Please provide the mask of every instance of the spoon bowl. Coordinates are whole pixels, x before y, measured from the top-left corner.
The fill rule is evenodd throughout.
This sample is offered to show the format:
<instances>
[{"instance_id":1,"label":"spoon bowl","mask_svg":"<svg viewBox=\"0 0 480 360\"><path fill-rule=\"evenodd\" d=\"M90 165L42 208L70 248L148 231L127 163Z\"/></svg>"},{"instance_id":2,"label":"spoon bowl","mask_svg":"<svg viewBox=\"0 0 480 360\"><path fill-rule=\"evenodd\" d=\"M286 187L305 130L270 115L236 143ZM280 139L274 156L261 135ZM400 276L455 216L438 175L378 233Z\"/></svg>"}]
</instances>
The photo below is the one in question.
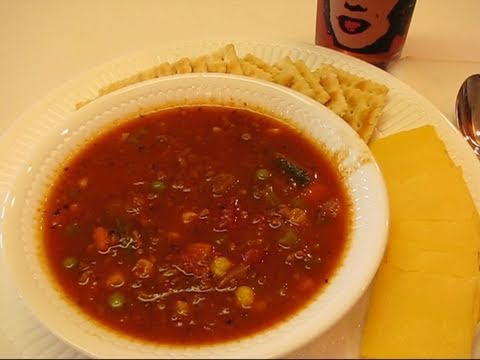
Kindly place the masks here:
<instances>
[{"instance_id":1,"label":"spoon bowl","mask_svg":"<svg viewBox=\"0 0 480 360\"><path fill-rule=\"evenodd\" d=\"M480 157L480 74L474 74L465 79L458 92L456 100L456 115L458 127L466 140L472 148L479 159Z\"/></svg>"}]
</instances>

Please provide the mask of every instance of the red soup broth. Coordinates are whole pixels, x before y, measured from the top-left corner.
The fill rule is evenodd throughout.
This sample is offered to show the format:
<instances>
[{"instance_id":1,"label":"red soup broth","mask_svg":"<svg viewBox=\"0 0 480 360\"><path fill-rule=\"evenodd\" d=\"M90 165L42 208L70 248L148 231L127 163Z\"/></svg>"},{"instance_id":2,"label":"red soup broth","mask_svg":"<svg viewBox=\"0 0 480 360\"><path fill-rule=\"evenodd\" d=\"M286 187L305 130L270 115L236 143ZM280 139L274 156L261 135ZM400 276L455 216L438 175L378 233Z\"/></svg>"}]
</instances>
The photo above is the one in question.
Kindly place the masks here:
<instances>
[{"instance_id":1,"label":"red soup broth","mask_svg":"<svg viewBox=\"0 0 480 360\"><path fill-rule=\"evenodd\" d=\"M268 328L286 319L303 307L326 286L340 263L348 241L350 212L348 196L335 165L313 142L293 128L278 120L249 110L211 106L169 108L137 118L98 136L65 163L47 196L42 212L42 231L49 268L69 299L96 320L110 328L131 336L158 343L179 344L207 344L240 338Z\"/></svg>"}]
</instances>

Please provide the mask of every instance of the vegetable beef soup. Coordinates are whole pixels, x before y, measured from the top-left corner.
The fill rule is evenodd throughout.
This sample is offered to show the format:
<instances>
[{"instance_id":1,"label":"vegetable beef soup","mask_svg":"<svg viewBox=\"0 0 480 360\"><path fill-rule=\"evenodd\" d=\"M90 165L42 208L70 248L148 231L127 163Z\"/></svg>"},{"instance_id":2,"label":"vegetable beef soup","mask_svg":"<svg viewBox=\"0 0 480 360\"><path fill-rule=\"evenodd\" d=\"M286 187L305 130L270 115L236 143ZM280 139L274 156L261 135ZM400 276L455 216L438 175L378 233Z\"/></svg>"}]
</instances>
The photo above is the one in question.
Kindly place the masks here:
<instances>
[{"instance_id":1,"label":"vegetable beef soup","mask_svg":"<svg viewBox=\"0 0 480 360\"><path fill-rule=\"evenodd\" d=\"M263 330L284 320L307 304L327 283L339 265L348 241L350 214L348 196L334 163L309 139L279 120L249 110L211 106L196 106L167 109L129 121L95 138L63 165L43 207L41 225L47 260L54 277L69 299L92 317L108 327L130 336L160 343L179 344L201 344L231 340Z\"/></svg>"}]
</instances>

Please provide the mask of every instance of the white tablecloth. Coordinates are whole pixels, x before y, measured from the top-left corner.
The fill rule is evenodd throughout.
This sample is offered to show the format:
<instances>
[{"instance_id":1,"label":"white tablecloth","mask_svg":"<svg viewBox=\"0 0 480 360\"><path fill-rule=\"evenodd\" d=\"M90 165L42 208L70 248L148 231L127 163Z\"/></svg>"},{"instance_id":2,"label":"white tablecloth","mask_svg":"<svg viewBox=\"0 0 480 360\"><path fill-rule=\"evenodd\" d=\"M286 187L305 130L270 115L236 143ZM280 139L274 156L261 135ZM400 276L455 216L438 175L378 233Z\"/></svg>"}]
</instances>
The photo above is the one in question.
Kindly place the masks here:
<instances>
[{"instance_id":1,"label":"white tablecloth","mask_svg":"<svg viewBox=\"0 0 480 360\"><path fill-rule=\"evenodd\" d=\"M111 59L164 41L206 39L290 40L314 43L316 0L148 0L0 0L0 131L6 127L31 104L52 89L79 73ZM404 57L465 62L480 61L480 23L478 19L480 0L418 0L403 54ZM410 69L415 74L415 65L411 62L393 73L401 79L410 80ZM423 80L415 75L415 85ZM430 95L429 89L423 89L426 95ZM450 93L453 89L444 89ZM443 90L435 87L435 91Z\"/></svg>"}]
</instances>

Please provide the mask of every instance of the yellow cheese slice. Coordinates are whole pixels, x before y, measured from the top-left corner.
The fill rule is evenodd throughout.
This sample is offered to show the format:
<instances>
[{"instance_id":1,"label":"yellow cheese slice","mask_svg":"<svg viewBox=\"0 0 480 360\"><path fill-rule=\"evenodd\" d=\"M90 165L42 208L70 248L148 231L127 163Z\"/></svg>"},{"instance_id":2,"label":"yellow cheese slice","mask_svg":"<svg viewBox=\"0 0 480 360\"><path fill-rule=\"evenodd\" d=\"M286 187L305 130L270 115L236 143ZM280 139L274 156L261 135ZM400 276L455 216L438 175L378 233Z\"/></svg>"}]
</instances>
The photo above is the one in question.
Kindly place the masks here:
<instances>
[{"instance_id":1,"label":"yellow cheese slice","mask_svg":"<svg viewBox=\"0 0 480 360\"><path fill-rule=\"evenodd\" d=\"M435 220L472 219L477 212L467 187L463 179L462 172L456 167L450 167L448 171L445 170L439 171L438 167L409 178L398 178L387 182L387 186L390 204L391 214L392 221L397 220L417 220L421 219L428 220ZM418 167L427 166L419 163Z\"/></svg>"},{"instance_id":2,"label":"yellow cheese slice","mask_svg":"<svg viewBox=\"0 0 480 360\"><path fill-rule=\"evenodd\" d=\"M431 171L433 167L444 166L453 166L443 143L436 134L433 126L423 126L412 130L402 132L380 139L371 142L370 147L385 176L395 179L404 178L409 178L413 175L417 175L424 171Z\"/></svg>"},{"instance_id":3,"label":"yellow cheese slice","mask_svg":"<svg viewBox=\"0 0 480 360\"><path fill-rule=\"evenodd\" d=\"M415 220L413 221L402 221L392 222L387 246L383 261L394 265L404 270L465 277L477 276L478 272L479 249L479 242L480 236L478 230L470 220L448 221L429 221Z\"/></svg>"},{"instance_id":4,"label":"yellow cheese slice","mask_svg":"<svg viewBox=\"0 0 480 360\"><path fill-rule=\"evenodd\" d=\"M385 263L392 264L406 271L412 271L449 276L456 276L465 278L477 276L478 271L478 253L467 248L455 251L456 252L444 251L426 250L421 248L421 245L414 243L410 243L399 246L390 246L384 258Z\"/></svg>"},{"instance_id":5,"label":"yellow cheese slice","mask_svg":"<svg viewBox=\"0 0 480 360\"><path fill-rule=\"evenodd\" d=\"M465 219L477 216L477 212L466 185L463 179L463 174L460 168L454 165L449 156L444 145L437 135L433 127L429 126L424 126L419 128L403 132L375 141L371 144L371 149L383 173L388 189L392 220L414 220Z\"/></svg>"},{"instance_id":6,"label":"yellow cheese slice","mask_svg":"<svg viewBox=\"0 0 480 360\"><path fill-rule=\"evenodd\" d=\"M462 170L452 162L443 144L432 127L423 127L375 141L371 147L385 178L390 202L390 233L385 255L372 286L372 292L362 342L361 355L365 357L382 358L449 358L470 357L475 325L479 315L479 282L480 218L463 178Z\"/></svg>"},{"instance_id":7,"label":"yellow cheese slice","mask_svg":"<svg viewBox=\"0 0 480 360\"><path fill-rule=\"evenodd\" d=\"M477 314L477 278L462 278L451 276L437 275L405 271L388 264L383 264L378 272L372 289L367 319L365 325L361 353L362 357L374 358L470 358Z\"/></svg>"},{"instance_id":8,"label":"yellow cheese slice","mask_svg":"<svg viewBox=\"0 0 480 360\"><path fill-rule=\"evenodd\" d=\"M476 225L471 219L465 220L437 221L438 220L407 220L391 222L389 236L386 253L393 252L403 245L412 246L414 243L419 249L443 252L462 252L466 249L470 250L479 251L480 247L480 222Z\"/></svg>"}]
</instances>

